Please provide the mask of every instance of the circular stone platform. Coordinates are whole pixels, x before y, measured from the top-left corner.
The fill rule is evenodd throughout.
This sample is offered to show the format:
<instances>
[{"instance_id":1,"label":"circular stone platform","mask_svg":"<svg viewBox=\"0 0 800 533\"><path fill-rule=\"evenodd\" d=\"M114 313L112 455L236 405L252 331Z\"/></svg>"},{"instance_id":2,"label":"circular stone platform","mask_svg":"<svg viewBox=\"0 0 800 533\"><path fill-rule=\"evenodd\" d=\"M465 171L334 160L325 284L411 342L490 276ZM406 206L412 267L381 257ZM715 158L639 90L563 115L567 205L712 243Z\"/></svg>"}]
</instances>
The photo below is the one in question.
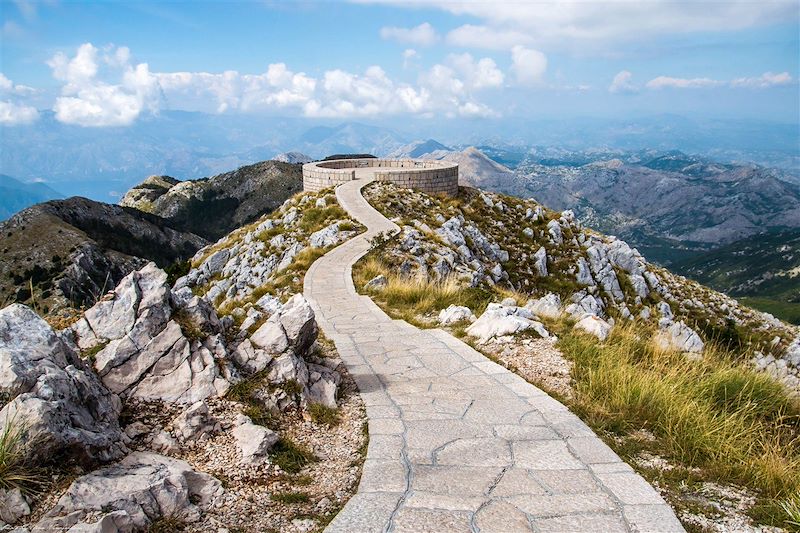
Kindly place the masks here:
<instances>
[{"instance_id":1,"label":"circular stone platform","mask_svg":"<svg viewBox=\"0 0 800 533\"><path fill-rule=\"evenodd\" d=\"M374 180L390 182L400 187L416 189L428 193L443 193L454 196L458 193L458 164L444 161L405 159L392 160L388 159L362 158L364 159L346 159L314 162L303 165L303 178L304 190L314 192L350 181L374 176Z\"/></svg>"}]
</instances>

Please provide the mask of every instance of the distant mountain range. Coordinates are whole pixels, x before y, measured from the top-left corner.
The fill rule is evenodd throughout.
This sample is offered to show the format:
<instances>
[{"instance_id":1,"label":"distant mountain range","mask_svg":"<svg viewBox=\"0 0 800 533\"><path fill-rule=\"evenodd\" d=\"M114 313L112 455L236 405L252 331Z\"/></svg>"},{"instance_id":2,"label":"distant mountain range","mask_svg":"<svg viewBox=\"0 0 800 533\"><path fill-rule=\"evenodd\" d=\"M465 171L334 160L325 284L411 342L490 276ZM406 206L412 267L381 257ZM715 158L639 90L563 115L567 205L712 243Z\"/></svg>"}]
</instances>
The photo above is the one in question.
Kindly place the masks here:
<instances>
[{"instance_id":1,"label":"distant mountain range","mask_svg":"<svg viewBox=\"0 0 800 533\"><path fill-rule=\"evenodd\" d=\"M125 191L148 175L168 175L194 179L215 174L297 150L317 160L333 153L371 153L383 157L404 147L418 137L437 144L418 146L414 156L450 148L476 147L496 161L513 169L532 154L539 154L542 164L568 154L581 157L594 151L632 153L647 149L663 151L673 149L703 154L720 161L751 161L771 167L800 171L797 125L749 121L716 121L674 116L659 116L636 119L594 119L524 120L510 116L495 120L423 119L391 120L371 124L316 119L276 117L244 114L211 114L165 111L156 116L146 114L127 127L89 128L58 123L52 112L42 111L40 120L30 124L0 127L4 145L0 153L0 172L24 182L43 180L65 195L80 195L103 201L117 201Z\"/></svg>"},{"instance_id":2,"label":"distant mountain range","mask_svg":"<svg viewBox=\"0 0 800 533\"><path fill-rule=\"evenodd\" d=\"M0 221L7 219L15 213L31 205L49 200L63 198L62 194L56 191L44 183L26 183L3 174L0 174Z\"/></svg>"}]
</instances>

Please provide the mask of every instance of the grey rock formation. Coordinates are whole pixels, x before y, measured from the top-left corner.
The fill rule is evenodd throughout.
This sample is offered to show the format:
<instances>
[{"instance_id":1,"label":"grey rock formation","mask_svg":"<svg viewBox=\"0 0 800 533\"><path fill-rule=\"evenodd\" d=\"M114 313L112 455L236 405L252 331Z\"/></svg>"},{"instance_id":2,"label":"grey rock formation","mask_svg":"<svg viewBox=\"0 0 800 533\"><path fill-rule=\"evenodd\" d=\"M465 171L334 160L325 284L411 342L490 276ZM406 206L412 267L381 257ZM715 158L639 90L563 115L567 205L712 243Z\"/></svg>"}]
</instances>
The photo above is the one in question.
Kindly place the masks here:
<instances>
[{"instance_id":1,"label":"grey rock formation","mask_svg":"<svg viewBox=\"0 0 800 533\"><path fill-rule=\"evenodd\" d=\"M536 316L554 319L560 317L563 312L561 299L557 294L549 293L537 300L532 300L527 303L525 307L531 310Z\"/></svg>"},{"instance_id":2,"label":"grey rock formation","mask_svg":"<svg viewBox=\"0 0 800 533\"><path fill-rule=\"evenodd\" d=\"M662 319L659 323L660 328L654 339L656 343L661 349L668 350L675 350L683 353L700 354L703 352L704 344L698 334L686 325L683 321L673 322L667 319Z\"/></svg>"},{"instance_id":3,"label":"grey rock formation","mask_svg":"<svg viewBox=\"0 0 800 533\"><path fill-rule=\"evenodd\" d=\"M12 399L0 410L0 424L16 424L23 433L23 441L36 444L27 448L31 459L43 465L58 456L83 464L116 459L126 452L118 420L121 404L118 397L108 390L78 356L71 346L66 342L43 320L30 309L20 304L14 304L0 310L0 389Z\"/></svg>"},{"instance_id":4,"label":"grey rock formation","mask_svg":"<svg viewBox=\"0 0 800 533\"><path fill-rule=\"evenodd\" d=\"M30 515L31 511L29 504L25 497L21 492L19 488L11 489L0 489L0 528L7 529L5 526L12 525L16 523L24 517Z\"/></svg>"},{"instance_id":5,"label":"grey rock formation","mask_svg":"<svg viewBox=\"0 0 800 533\"><path fill-rule=\"evenodd\" d=\"M105 385L115 393L145 400L159 400L171 403L192 403L213 396L224 395L230 384L226 378L225 361L228 353L218 334L190 341L176 320L166 274L151 263L144 268L126 276L110 297L92 307L72 329L78 345L85 349L104 346L95 356L94 366ZM213 308L200 298L192 297L181 311L184 315L186 325L204 334L221 331L221 325Z\"/></svg>"},{"instance_id":6,"label":"grey rock formation","mask_svg":"<svg viewBox=\"0 0 800 533\"><path fill-rule=\"evenodd\" d=\"M465 330L468 336L475 337L482 343L496 337L516 334L529 329L533 329L542 337L548 337L549 333L540 322L535 321L533 313L526 308L513 306L505 306L501 304L490 303L485 312L472 324Z\"/></svg>"},{"instance_id":7,"label":"grey rock formation","mask_svg":"<svg viewBox=\"0 0 800 533\"><path fill-rule=\"evenodd\" d=\"M274 432L262 426L256 425L248 420L241 424L234 427L231 432L235 439L238 448L241 454L241 463L249 465L258 465L263 464L269 461L269 452L279 439L279 436Z\"/></svg>"},{"instance_id":8,"label":"grey rock formation","mask_svg":"<svg viewBox=\"0 0 800 533\"><path fill-rule=\"evenodd\" d=\"M198 401L190 406L182 412L174 419L172 424L175 432L181 441L186 442L193 442L205 438L209 435L220 431L221 427L219 422L210 415L207 403L204 401Z\"/></svg>"},{"instance_id":9,"label":"grey rock formation","mask_svg":"<svg viewBox=\"0 0 800 533\"><path fill-rule=\"evenodd\" d=\"M151 453L135 451L118 463L92 472L75 480L65 493L34 527L33 531L131 531L146 530L151 523L162 517L171 517L191 523L197 521L204 510L210 509L224 492L220 482L210 475L194 471L187 462Z\"/></svg>"},{"instance_id":10,"label":"grey rock formation","mask_svg":"<svg viewBox=\"0 0 800 533\"><path fill-rule=\"evenodd\" d=\"M441 310L438 316L438 322L443 325L451 325L456 323L466 321L473 322L477 319L469 308L464 306L451 305L444 309Z\"/></svg>"},{"instance_id":11,"label":"grey rock formation","mask_svg":"<svg viewBox=\"0 0 800 533\"><path fill-rule=\"evenodd\" d=\"M588 314L583 316L575 325L574 328L581 330L594 336L601 341L605 341L610 333L612 327L609 323L595 315Z\"/></svg>"}]
</instances>

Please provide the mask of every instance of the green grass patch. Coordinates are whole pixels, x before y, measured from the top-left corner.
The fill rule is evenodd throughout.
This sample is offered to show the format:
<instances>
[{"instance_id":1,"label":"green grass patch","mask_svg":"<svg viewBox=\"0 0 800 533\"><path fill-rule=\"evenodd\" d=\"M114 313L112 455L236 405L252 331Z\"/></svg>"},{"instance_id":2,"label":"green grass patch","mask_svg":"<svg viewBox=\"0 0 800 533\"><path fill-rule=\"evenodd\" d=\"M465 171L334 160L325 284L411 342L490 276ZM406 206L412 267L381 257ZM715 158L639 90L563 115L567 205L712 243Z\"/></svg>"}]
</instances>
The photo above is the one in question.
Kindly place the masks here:
<instances>
[{"instance_id":1,"label":"green grass patch","mask_svg":"<svg viewBox=\"0 0 800 533\"><path fill-rule=\"evenodd\" d=\"M306 465L319 460L311 451L300 445L295 443L287 437L282 437L273 447L270 453L270 458L273 463L289 474L295 474L301 471Z\"/></svg>"},{"instance_id":2,"label":"green grass patch","mask_svg":"<svg viewBox=\"0 0 800 533\"><path fill-rule=\"evenodd\" d=\"M338 409L329 407L319 403L310 403L307 408L309 414L313 422L321 425L325 425L329 427L333 427L339 424L340 420L340 415Z\"/></svg>"},{"instance_id":3,"label":"green grass patch","mask_svg":"<svg viewBox=\"0 0 800 533\"><path fill-rule=\"evenodd\" d=\"M0 435L0 488L7 490L19 489L23 494L36 495L40 491L45 483L45 478L38 467L29 463L27 459L27 447L35 444L26 441L25 429L24 425L14 419L9 419L5 424Z\"/></svg>"},{"instance_id":4,"label":"green grass patch","mask_svg":"<svg viewBox=\"0 0 800 533\"><path fill-rule=\"evenodd\" d=\"M273 501L277 501L283 503L288 504L307 503L309 500L309 495L304 492L285 492L283 493L273 493L270 497Z\"/></svg>"},{"instance_id":5,"label":"green grass patch","mask_svg":"<svg viewBox=\"0 0 800 533\"><path fill-rule=\"evenodd\" d=\"M713 344L708 344L702 361L690 361L681 354L661 351L651 341L652 331L632 326L616 327L603 345L562 325L551 324L551 328L560 338L558 346L574 363L575 397L570 403L572 408L596 430L624 436L643 428L656 435L658 455L687 468L700 468L703 479L748 487L756 493L759 505L755 509L756 518L770 525L785 526L786 513L775 514L775 502L797 495L800 486L800 407L779 384L767 376L735 361L735 357ZM763 510L772 507L771 515Z\"/></svg>"}]
</instances>

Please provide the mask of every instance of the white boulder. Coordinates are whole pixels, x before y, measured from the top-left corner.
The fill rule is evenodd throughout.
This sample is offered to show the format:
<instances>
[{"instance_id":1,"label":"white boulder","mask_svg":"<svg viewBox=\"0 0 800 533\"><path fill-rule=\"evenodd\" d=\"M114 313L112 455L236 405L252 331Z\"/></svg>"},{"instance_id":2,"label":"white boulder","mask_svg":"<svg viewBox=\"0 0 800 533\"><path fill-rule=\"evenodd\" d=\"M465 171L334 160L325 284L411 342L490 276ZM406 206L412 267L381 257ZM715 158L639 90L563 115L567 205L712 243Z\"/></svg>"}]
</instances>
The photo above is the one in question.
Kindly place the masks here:
<instances>
[{"instance_id":1,"label":"white boulder","mask_svg":"<svg viewBox=\"0 0 800 533\"><path fill-rule=\"evenodd\" d=\"M579 329L596 337L601 341L605 341L610 333L612 327L609 323L595 315L588 314L585 315L575 324L574 329Z\"/></svg>"},{"instance_id":2,"label":"white boulder","mask_svg":"<svg viewBox=\"0 0 800 533\"><path fill-rule=\"evenodd\" d=\"M442 309L439 314L438 319L439 323L443 325L449 325L465 321L473 322L477 319L469 308L464 306L450 305L446 309Z\"/></svg>"},{"instance_id":3,"label":"white boulder","mask_svg":"<svg viewBox=\"0 0 800 533\"><path fill-rule=\"evenodd\" d=\"M654 338L655 343L660 349L667 350L674 350L689 354L702 354L704 347L704 343L697 333L681 321L673 322L667 319L662 319L659 323L660 328Z\"/></svg>"},{"instance_id":4,"label":"white boulder","mask_svg":"<svg viewBox=\"0 0 800 533\"><path fill-rule=\"evenodd\" d=\"M278 434L262 426L252 424L249 420L233 428L232 433L236 441L237 446L241 454L241 463L249 465L258 465L263 464L269 461L269 452L279 439Z\"/></svg>"}]
</instances>

